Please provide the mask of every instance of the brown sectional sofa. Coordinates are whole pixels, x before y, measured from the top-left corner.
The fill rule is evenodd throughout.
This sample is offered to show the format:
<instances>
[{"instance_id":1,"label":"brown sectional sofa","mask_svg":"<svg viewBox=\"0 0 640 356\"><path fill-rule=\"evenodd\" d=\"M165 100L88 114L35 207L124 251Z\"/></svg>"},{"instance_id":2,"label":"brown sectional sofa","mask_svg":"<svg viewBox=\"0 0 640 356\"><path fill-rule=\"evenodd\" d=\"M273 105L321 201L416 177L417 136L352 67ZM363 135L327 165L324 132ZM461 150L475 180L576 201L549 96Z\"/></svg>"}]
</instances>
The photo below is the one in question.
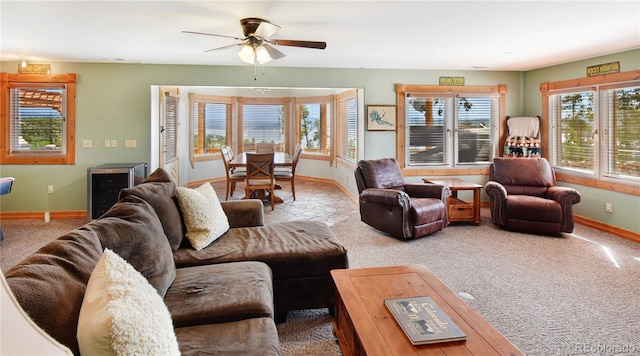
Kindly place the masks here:
<instances>
[{"instance_id":1,"label":"brown sectional sofa","mask_svg":"<svg viewBox=\"0 0 640 356\"><path fill-rule=\"evenodd\" d=\"M263 206L259 200L221 202L231 227L224 235L207 247L198 251L189 246L177 201L175 185L164 170L158 169L140 185L122 190L119 202L101 217L52 241L5 273L6 280L22 307L37 324L57 340L79 355L76 335L79 314L88 280L104 249L108 248L124 259L146 278L163 299L171 315L180 350L183 355L280 355L280 346L276 328L275 315L284 320L288 311L299 309L333 307L334 291L329 272L333 269L348 268L347 252L324 223L306 221L277 223L264 225Z\"/></svg>"}]
</instances>

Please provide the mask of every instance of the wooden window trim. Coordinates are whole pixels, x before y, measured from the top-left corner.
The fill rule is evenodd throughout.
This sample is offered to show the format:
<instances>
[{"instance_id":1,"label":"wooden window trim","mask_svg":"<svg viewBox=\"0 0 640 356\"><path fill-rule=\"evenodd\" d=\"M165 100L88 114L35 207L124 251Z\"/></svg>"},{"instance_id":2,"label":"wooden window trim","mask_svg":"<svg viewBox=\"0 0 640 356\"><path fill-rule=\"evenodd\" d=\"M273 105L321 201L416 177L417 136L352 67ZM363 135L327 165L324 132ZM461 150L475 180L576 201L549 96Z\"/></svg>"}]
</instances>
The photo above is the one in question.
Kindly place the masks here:
<instances>
[{"instance_id":1,"label":"wooden window trim","mask_svg":"<svg viewBox=\"0 0 640 356\"><path fill-rule=\"evenodd\" d=\"M3 137L0 141L0 164L30 164L71 165L75 164L76 112L76 91L77 75L72 73L57 75L21 74L0 73L0 107L2 107L0 115L0 124L4 133ZM20 153L22 154L11 154L10 149L10 130L11 120L9 100L10 87L16 83L51 84L62 84L66 86L66 119L65 127L66 153L53 155Z\"/></svg>"}]
</instances>

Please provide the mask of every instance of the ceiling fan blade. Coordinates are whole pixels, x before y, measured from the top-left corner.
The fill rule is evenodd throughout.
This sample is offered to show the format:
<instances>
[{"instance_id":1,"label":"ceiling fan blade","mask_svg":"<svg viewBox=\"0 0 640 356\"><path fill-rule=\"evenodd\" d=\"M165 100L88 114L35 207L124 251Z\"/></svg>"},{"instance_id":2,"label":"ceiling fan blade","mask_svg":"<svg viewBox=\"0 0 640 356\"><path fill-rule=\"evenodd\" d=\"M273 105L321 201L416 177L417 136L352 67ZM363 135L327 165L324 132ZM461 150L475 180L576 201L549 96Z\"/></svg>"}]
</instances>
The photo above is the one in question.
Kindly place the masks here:
<instances>
[{"instance_id":1,"label":"ceiling fan blade","mask_svg":"<svg viewBox=\"0 0 640 356\"><path fill-rule=\"evenodd\" d=\"M271 40L268 42L275 45L279 45L297 47L312 48L319 49L326 49L326 42L314 41L289 40L276 39L278 40Z\"/></svg>"},{"instance_id":2,"label":"ceiling fan blade","mask_svg":"<svg viewBox=\"0 0 640 356\"><path fill-rule=\"evenodd\" d=\"M195 34L203 35L221 37L230 38L241 41L245 40L245 38L241 38L232 36L223 35L206 33L201 32L187 31L180 31L184 33Z\"/></svg>"},{"instance_id":3,"label":"ceiling fan blade","mask_svg":"<svg viewBox=\"0 0 640 356\"><path fill-rule=\"evenodd\" d=\"M232 47L241 46L245 44L246 43L235 43L237 44L233 44L225 46L215 48L206 50L204 51L205 53L208 52L220 50Z\"/></svg>"},{"instance_id":4,"label":"ceiling fan blade","mask_svg":"<svg viewBox=\"0 0 640 356\"><path fill-rule=\"evenodd\" d=\"M262 46L264 46L272 59L278 59L282 58L286 56L284 53L269 45L265 43L263 43Z\"/></svg>"},{"instance_id":5,"label":"ceiling fan blade","mask_svg":"<svg viewBox=\"0 0 640 356\"><path fill-rule=\"evenodd\" d=\"M255 32L255 36L256 36L263 39L267 39L274 35L280 28L280 26L271 23L267 21L264 21L260 23Z\"/></svg>"}]
</instances>

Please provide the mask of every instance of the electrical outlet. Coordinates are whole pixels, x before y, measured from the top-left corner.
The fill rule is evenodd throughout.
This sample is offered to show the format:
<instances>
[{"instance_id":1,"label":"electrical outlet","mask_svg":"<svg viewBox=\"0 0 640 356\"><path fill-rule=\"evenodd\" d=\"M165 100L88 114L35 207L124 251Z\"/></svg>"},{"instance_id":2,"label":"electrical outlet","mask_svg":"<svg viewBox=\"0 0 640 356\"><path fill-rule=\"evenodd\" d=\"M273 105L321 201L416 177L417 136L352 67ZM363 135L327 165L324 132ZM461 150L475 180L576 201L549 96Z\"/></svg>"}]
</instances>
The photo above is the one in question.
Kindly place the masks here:
<instances>
[{"instance_id":1,"label":"electrical outlet","mask_svg":"<svg viewBox=\"0 0 640 356\"><path fill-rule=\"evenodd\" d=\"M606 202L605 205L605 212L608 213L612 213L612 203Z\"/></svg>"},{"instance_id":2,"label":"electrical outlet","mask_svg":"<svg viewBox=\"0 0 640 356\"><path fill-rule=\"evenodd\" d=\"M47 190L48 194L53 194L54 192L54 186L52 185L48 185Z\"/></svg>"},{"instance_id":3,"label":"electrical outlet","mask_svg":"<svg viewBox=\"0 0 640 356\"><path fill-rule=\"evenodd\" d=\"M124 140L124 147L127 148L136 148L137 146L137 141L134 139Z\"/></svg>"}]
</instances>

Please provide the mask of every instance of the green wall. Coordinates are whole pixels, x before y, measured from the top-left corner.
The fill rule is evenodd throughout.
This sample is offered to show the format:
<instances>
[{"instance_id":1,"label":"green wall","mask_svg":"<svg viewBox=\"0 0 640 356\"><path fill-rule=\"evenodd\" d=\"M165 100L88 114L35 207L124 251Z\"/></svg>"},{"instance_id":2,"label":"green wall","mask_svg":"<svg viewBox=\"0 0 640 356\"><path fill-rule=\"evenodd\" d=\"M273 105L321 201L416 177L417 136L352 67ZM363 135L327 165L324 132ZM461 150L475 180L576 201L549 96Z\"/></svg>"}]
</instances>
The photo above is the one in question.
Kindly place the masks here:
<instances>
[{"instance_id":1,"label":"green wall","mask_svg":"<svg viewBox=\"0 0 640 356\"><path fill-rule=\"evenodd\" d=\"M562 80L556 73L571 73L569 77L584 76L585 63L581 62L537 70L525 73L516 72L426 70L393 70L265 67L263 76L259 67L256 81L253 66L214 66L80 63L51 63L53 74L78 73L77 97L76 164L72 166L52 166L0 165L0 176L16 177L13 192L0 198L0 211L7 212L77 211L86 209L87 193L86 171L88 167L115 162L150 162L151 154L151 87L159 85L204 86L278 87L289 88L359 88L364 90L364 105L377 104L395 105L395 84L437 84L440 76L462 76L467 85L507 85L507 115L539 115L540 97L538 87L540 81ZM365 132L362 159L396 156L395 132ZM595 64L611 61L621 60L623 70L638 69L640 50L590 60ZM350 191L355 192L351 170L333 166L332 177ZM635 203L637 216L640 203L638 197L620 196L613 201L614 209ZM316 162L301 162L299 175L311 175L317 167ZM0 72L17 73L18 62L0 62ZM636 218L634 222L616 221L615 226L640 232ZM124 139L137 139L137 149L124 149ZM103 142L114 138L119 143L116 148L104 149ZM581 215L608 223L597 214L586 210ZM93 148L82 149L82 140L92 140ZM181 176L181 182L189 181L189 174L200 177L196 172L187 173L187 177ZM486 181L486 177L468 177L480 183ZM47 194L47 187L54 184L54 194ZM212 173L212 177L223 177L223 171ZM636 68L629 68L628 62L635 61Z\"/></svg>"}]
</instances>

